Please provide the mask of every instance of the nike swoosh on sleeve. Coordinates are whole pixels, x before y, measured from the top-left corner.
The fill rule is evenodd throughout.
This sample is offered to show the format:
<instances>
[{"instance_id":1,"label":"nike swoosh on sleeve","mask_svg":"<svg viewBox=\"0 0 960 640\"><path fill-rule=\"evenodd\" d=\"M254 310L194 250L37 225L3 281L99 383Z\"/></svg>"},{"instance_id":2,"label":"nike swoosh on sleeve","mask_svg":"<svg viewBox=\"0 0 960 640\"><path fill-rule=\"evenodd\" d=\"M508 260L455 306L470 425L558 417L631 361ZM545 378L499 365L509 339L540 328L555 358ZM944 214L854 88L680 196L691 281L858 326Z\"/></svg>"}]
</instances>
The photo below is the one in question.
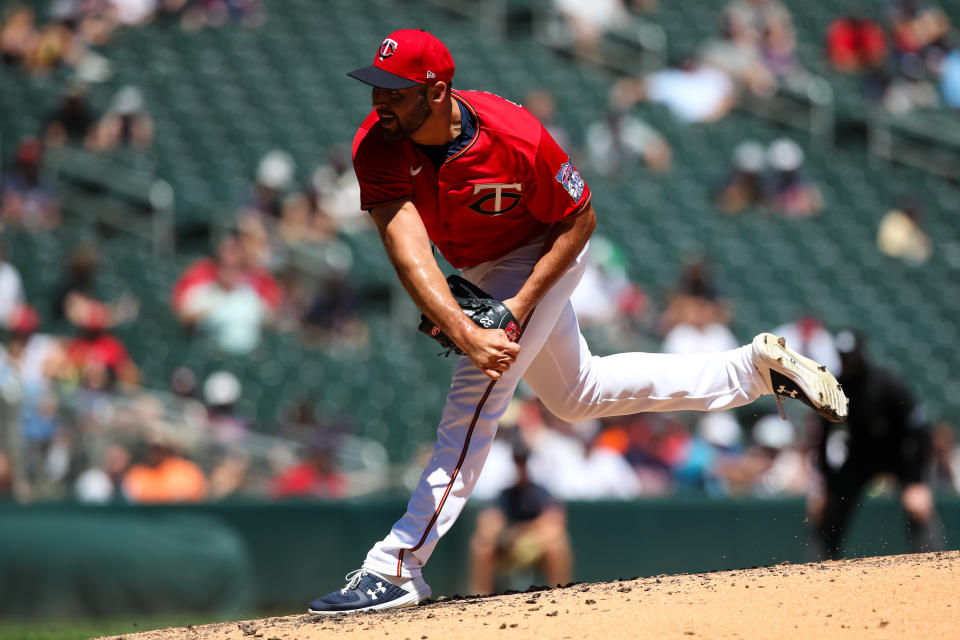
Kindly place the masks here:
<instances>
[{"instance_id":1,"label":"nike swoosh on sleeve","mask_svg":"<svg viewBox=\"0 0 960 640\"><path fill-rule=\"evenodd\" d=\"M415 176L420 173L423 167L422 163L420 166L415 169L411 166L409 170L411 176Z\"/></svg>"}]
</instances>

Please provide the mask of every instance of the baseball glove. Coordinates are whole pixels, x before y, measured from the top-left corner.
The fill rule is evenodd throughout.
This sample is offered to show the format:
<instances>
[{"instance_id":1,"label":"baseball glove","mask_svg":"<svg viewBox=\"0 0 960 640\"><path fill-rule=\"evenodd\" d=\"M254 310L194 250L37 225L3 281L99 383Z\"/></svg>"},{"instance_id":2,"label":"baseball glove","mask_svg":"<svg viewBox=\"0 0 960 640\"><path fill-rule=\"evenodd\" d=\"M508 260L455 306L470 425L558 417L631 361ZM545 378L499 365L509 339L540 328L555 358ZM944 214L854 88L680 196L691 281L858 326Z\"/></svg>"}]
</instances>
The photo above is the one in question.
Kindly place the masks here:
<instances>
[{"instance_id":1,"label":"baseball glove","mask_svg":"<svg viewBox=\"0 0 960 640\"><path fill-rule=\"evenodd\" d=\"M511 312L502 302L495 299L475 285L458 275L452 275L446 278L453 297L467 316L477 325L486 329L503 329L511 342L518 342L521 330L518 322ZM425 315L421 315L419 330L435 340L446 350L440 354L447 356L452 352L462 355L465 353Z\"/></svg>"}]
</instances>

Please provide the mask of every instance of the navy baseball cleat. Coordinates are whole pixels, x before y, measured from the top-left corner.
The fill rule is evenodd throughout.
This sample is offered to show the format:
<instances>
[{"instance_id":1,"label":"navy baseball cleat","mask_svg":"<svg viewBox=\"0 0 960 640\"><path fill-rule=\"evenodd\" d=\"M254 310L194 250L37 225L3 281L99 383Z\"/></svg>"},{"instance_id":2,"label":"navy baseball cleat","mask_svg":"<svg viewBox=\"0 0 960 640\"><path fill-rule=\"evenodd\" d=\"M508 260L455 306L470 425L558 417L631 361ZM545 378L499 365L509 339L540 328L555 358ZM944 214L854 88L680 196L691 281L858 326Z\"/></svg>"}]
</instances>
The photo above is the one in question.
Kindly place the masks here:
<instances>
[{"instance_id":1,"label":"navy baseball cleat","mask_svg":"<svg viewBox=\"0 0 960 640\"><path fill-rule=\"evenodd\" d=\"M431 589L421 577L411 578L403 578L389 577L361 568L346 575L347 583L343 588L332 592L309 603L308 613L322 615L415 606L431 596Z\"/></svg>"},{"instance_id":2,"label":"navy baseball cleat","mask_svg":"<svg viewBox=\"0 0 960 640\"><path fill-rule=\"evenodd\" d=\"M774 395L780 415L786 420L780 398L785 397L799 400L812 408L829 421L838 422L845 420L848 413L848 400L836 378L823 366L786 347L785 339L768 333L763 333L756 336L753 342L754 352L754 364L763 377L769 392Z\"/></svg>"}]
</instances>

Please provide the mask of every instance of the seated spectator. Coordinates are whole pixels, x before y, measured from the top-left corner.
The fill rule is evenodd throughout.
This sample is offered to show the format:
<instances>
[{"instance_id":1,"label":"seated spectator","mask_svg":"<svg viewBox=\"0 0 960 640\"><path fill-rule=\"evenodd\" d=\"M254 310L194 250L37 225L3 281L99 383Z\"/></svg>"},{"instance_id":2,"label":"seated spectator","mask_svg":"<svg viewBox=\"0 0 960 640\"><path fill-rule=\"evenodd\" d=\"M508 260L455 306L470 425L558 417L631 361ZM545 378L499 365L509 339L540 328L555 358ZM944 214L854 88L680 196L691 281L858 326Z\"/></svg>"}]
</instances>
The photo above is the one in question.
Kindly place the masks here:
<instances>
[{"instance_id":1,"label":"seated spectator","mask_svg":"<svg viewBox=\"0 0 960 640\"><path fill-rule=\"evenodd\" d=\"M209 500L222 500L248 493L252 493L250 483L251 456L245 451L238 449L226 451L222 457L213 465L209 481Z\"/></svg>"},{"instance_id":2,"label":"seated spectator","mask_svg":"<svg viewBox=\"0 0 960 640\"><path fill-rule=\"evenodd\" d=\"M670 170L672 158L672 150L663 136L648 124L626 112L612 107L607 113L605 119L591 123L586 129L587 150L590 166L604 176L618 178L632 175L637 159L642 160L643 164L653 173L664 173Z\"/></svg>"},{"instance_id":3,"label":"seated spectator","mask_svg":"<svg viewBox=\"0 0 960 640\"><path fill-rule=\"evenodd\" d=\"M960 109L960 50L955 49L948 53L944 58L939 67L940 81L940 89L945 105L953 109Z\"/></svg>"},{"instance_id":4,"label":"seated spectator","mask_svg":"<svg viewBox=\"0 0 960 640\"><path fill-rule=\"evenodd\" d=\"M131 466L123 477L123 491L129 502L146 504L156 503L200 502L205 499L207 492L207 481L201 469L195 462L175 454L172 443L167 436L155 436L149 445L145 461Z\"/></svg>"},{"instance_id":5,"label":"seated spectator","mask_svg":"<svg viewBox=\"0 0 960 640\"><path fill-rule=\"evenodd\" d=\"M818 318L809 313L803 315L795 321L780 326L772 330L774 334L785 339L790 348L809 358L813 359L825 366L833 373L839 374L841 367L840 357L832 334L826 329Z\"/></svg>"},{"instance_id":6,"label":"seated spectator","mask_svg":"<svg viewBox=\"0 0 960 640\"><path fill-rule=\"evenodd\" d=\"M930 258L932 251L932 244L930 239L920 226L918 209L911 203L906 203L902 206L891 210L884 215L879 224L877 235L877 245L879 250L889 257L902 259L906 262L914 264L922 264Z\"/></svg>"},{"instance_id":7,"label":"seated spectator","mask_svg":"<svg viewBox=\"0 0 960 640\"><path fill-rule=\"evenodd\" d=\"M44 143L50 146L61 146L68 145L80 147L92 145L95 120L89 109L85 90L81 85L74 83L68 86L59 104L48 118L44 131Z\"/></svg>"},{"instance_id":8,"label":"seated spectator","mask_svg":"<svg viewBox=\"0 0 960 640\"><path fill-rule=\"evenodd\" d=\"M542 89L530 91L525 97L523 106L541 122L550 135L562 149L573 149L573 143L568 131L558 120L556 114L556 100L550 91Z\"/></svg>"},{"instance_id":9,"label":"seated spectator","mask_svg":"<svg viewBox=\"0 0 960 640\"><path fill-rule=\"evenodd\" d=\"M883 64L887 56L887 41L882 27L872 20L852 15L848 15L835 19L828 28L826 39L827 58L836 70L853 73L876 68Z\"/></svg>"},{"instance_id":10,"label":"seated spectator","mask_svg":"<svg viewBox=\"0 0 960 640\"><path fill-rule=\"evenodd\" d=\"M9 326L13 314L24 305L24 295L22 281L20 274L16 267L5 260L4 247L0 243L0 326Z\"/></svg>"},{"instance_id":11,"label":"seated spectator","mask_svg":"<svg viewBox=\"0 0 960 640\"><path fill-rule=\"evenodd\" d=\"M4 452L0 451L0 502L5 502L15 498L15 477L13 465L8 455Z\"/></svg>"},{"instance_id":12,"label":"seated spectator","mask_svg":"<svg viewBox=\"0 0 960 640\"><path fill-rule=\"evenodd\" d=\"M736 103L735 87L729 76L720 70L703 65L692 56L682 56L677 66L652 73L640 80L629 78L618 81L613 90L618 102L626 106L645 100L665 105L677 120L686 123L710 122L722 119Z\"/></svg>"},{"instance_id":13,"label":"seated spectator","mask_svg":"<svg viewBox=\"0 0 960 640\"><path fill-rule=\"evenodd\" d=\"M470 590L472 594L489 594L494 592L496 575L500 571L511 571L537 568L545 577L549 586L564 585L571 581L573 559L571 546L567 530L565 510L547 491L532 481L527 466L529 452L519 442L514 451L517 478L515 484L503 490L491 505L478 514L475 531L470 542L471 556Z\"/></svg>"},{"instance_id":14,"label":"seated spectator","mask_svg":"<svg viewBox=\"0 0 960 640\"><path fill-rule=\"evenodd\" d=\"M790 495L805 495L808 491L812 480L805 454L796 445L796 430L790 422L782 420L778 414L761 417L752 428L753 444L745 451L737 464L729 465L724 471L729 494L750 494L763 497Z\"/></svg>"},{"instance_id":15,"label":"seated spectator","mask_svg":"<svg viewBox=\"0 0 960 640\"><path fill-rule=\"evenodd\" d=\"M725 326L729 324L732 314L728 304L721 298L707 262L702 257L689 262L683 269L678 283L670 294L668 304L660 319L660 329L663 335L667 335L675 326L694 324L704 326L714 323Z\"/></svg>"},{"instance_id":16,"label":"seated spectator","mask_svg":"<svg viewBox=\"0 0 960 640\"><path fill-rule=\"evenodd\" d=\"M182 10L181 17L181 28L190 31L200 29L206 26L213 27L219 27L229 23L238 23L250 28L257 28L265 21L265 13L263 3L259 0L162 0L168 12Z\"/></svg>"},{"instance_id":17,"label":"seated spectator","mask_svg":"<svg viewBox=\"0 0 960 640\"><path fill-rule=\"evenodd\" d=\"M126 447L117 443L113 443L106 446L101 453L97 463L83 471L77 478L74 484L74 491L77 498L80 502L101 504L123 499L123 480L130 466L131 458L130 453Z\"/></svg>"},{"instance_id":18,"label":"seated spectator","mask_svg":"<svg viewBox=\"0 0 960 640\"><path fill-rule=\"evenodd\" d=\"M20 143L17 150L14 167L3 179L0 189L0 219L3 223L33 231L48 231L58 227L61 217L60 205L56 197L53 185L42 172L42 150L40 142L35 138L24 138Z\"/></svg>"},{"instance_id":19,"label":"seated spectator","mask_svg":"<svg viewBox=\"0 0 960 640\"><path fill-rule=\"evenodd\" d=\"M895 0L890 4L889 18L894 50L894 61L900 74L913 75L919 69L925 69L934 65L949 48L946 41L951 27L949 18L943 10L924 0Z\"/></svg>"},{"instance_id":20,"label":"seated spectator","mask_svg":"<svg viewBox=\"0 0 960 640\"><path fill-rule=\"evenodd\" d=\"M581 327L602 329L610 339L632 344L636 342L640 325L644 323L648 306L648 299L644 291L629 279L625 255L621 248L602 235L594 235L591 241L591 248L585 272L571 297Z\"/></svg>"},{"instance_id":21,"label":"seated spectator","mask_svg":"<svg viewBox=\"0 0 960 640\"><path fill-rule=\"evenodd\" d=\"M58 319L65 319L77 326L83 326L89 323L88 316L95 316L94 324L102 324L105 330L128 322L139 315L139 301L129 293L122 293L115 301L108 303L99 299L97 288L97 274L100 262L99 252L91 245L79 245L72 250L56 296L54 300L54 316Z\"/></svg>"},{"instance_id":22,"label":"seated spectator","mask_svg":"<svg viewBox=\"0 0 960 640\"><path fill-rule=\"evenodd\" d=\"M76 316L75 321L77 328L77 334L66 343L66 356L81 381L87 380L90 375L99 381L104 374L105 389L112 389L115 382L129 388L138 386L140 381L140 372L122 342L107 331L110 325L110 311L104 304L93 302L85 305L83 314Z\"/></svg>"},{"instance_id":23,"label":"seated spectator","mask_svg":"<svg viewBox=\"0 0 960 640\"><path fill-rule=\"evenodd\" d=\"M122 88L115 94L107 111L94 128L92 146L96 151L107 152L124 147L140 151L148 149L152 143L154 126L150 115L146 108L142 93L138 88L129 85Z\"/></svg>"},{"instance_id":24,"label":"seated spectator","mask_svg":"<svg viewBox=\"0 0 960 640\"><path fill-rule=\"evenodd\" d=\"M338 230L350 233L371 229L371 218L367 213L359 208L360 196L360 186L352 166L350 149L342 145L333 145L327 151L325 164L317 167L312 174L310 185L310 195L313 199L315 212L324 212L333 222Z\"/></svg>"},{"instance_id":25,"label":"seated spectator","mask_svg":"<svg viewBox=\"0 0 960 640\"><path fill-rule=\"evenodd\" d=\"M271 320L271 309L251 284L250 271L244 268L240 251L235 239L229 237L221 245L213 271L214 279L196 281L175 292L174 306L179 319L185 326L195 330L221 352L232 355L245 355L251 353L260 343L262 330ZM182 284L178 280L177 289Z\"/></svg>"},{"instance_id":26,"label":"seated spectator","mask_svg":"<svg viewBox=\"0 0 960 640\"><path fill-rule=\"evenodd\" d=\"M5 11L0 29L0 58L6 64L12 66L19 66L23 64L35 45L37 34L33 9L29 6L14 4Z\"/></svg>"},{"instance_id":27,"label":"seated spectator","mask_svg":"<svg viewBox=\"0 0 960 640\"><path fill-rule=\"evenodd\" d=\"M733 172L726 184L715 197L715 203L718 208L725 213L734 214L748 208L765 206L766 202L766 191L764 181L766 165L765 157L766 153L762 143L750 140L739 143L733 153Z\"/></svg>"},{"instance_id":28,"label":"seated spectator","mask_svg":"<svg viewBox=\"0 0 960 640\"><path fill-rule=\"evenodd\" d=\"M318 498L335 500L346 497L348 489L348 479L336 468L336 440L318 435L308 448L305 456L298 462L286 468L271 480L271 499L278 500L288 498Z\"/></svg>"},{"instance_id":29,"label":"seated spectator","mask_svg":"<svg viewBox=\"0 0 960 640\"><path fill-rule=\"evenodd\" d=\"M733 0L724 8L723 19L726 30L730 33L736 33L743 42L754 44L769 72L778 77L783 77L794 71L796 64L795 56L796 38L791 15L788 8L779 0Z\"/></svg>"},{"instance_id":30,"label":"seated spectator","mask_svg":"<svg viewBox=\"0 0 960 640\"><path fill-rule=\"evenodd\" d=\"M252 192L242 208L252 210L269 219L277 220L281 217L283 199L286 191L290 186L294 178L295 166L292 156L288 153L279 149L273 149L264 155L259 162L256 173L256 178L252 188Z\"/></svg>"},{"instance_id":31,"label":"seated spectator","mask_svg":"<svg viewBox=\"0 0 960 640\"><path fill-rule=\"evenodd\" d=\"M767 96L772 94L776 86L776 77L767 66L753 30L738 20L732 20L724 16L721 27L721 33L719 38L708 40L699 51L699 57L702 63L720 70L729 75L739 88L745 89L756 95Z\"/></svg>"},{"instance_id":32,"label":"seated spectator","mask_svg":"<svg viewBox=\"0 0 960 640\"><path fill-rule=\"evenodd\" d=\"M771 180L770 205L774 211L788 217L806 217L818 214L823 206L823 200L819 189L814 183L804 176L801 170L804 159L803 150L792 139L780 138L771 143L767 153L767 162L773 173Z\"/></svg>"},{"instance_id":33,"label":"seated spectator","mask_svg":"<svg viewBox=\"0 0 960 640\"><path fill-rule=\"evenodd\" d=\"M594 0L587 4L578 0L554 0L554 5L566 21L572 33L574 50L580 55L590 58L595 57L600 53L600 43L605 33L630 22L630 16L621 0Z\"/></svg>"},{"instance_id":34,"label":"seated spectator","mask_svg":"<svg viewBox=\"0 0 960 640\"><path fill-rule=\"evenodd\" d=\"M957 444L956 426L948 422L942 422L935 425L931 435L931 444L933 464L931 475L932 479L931 483L934 490L943 489L951 493L960 493L960 448Z\"/></svg>"},{"instance_id":35,"label":"seated spectator","mask_svg":"<svg viewBox=\"0 0 960 640\"><path fill-rule=\"evenodd\" d=\"M211 373L204 382L203 389L203 396L207 411L207 427L218 442L236 442L240 440L250 431L252 421L239 414L236 406L242 395L242 385L235 375L227 371L222 370Z\"/></svg>"}]
</instances>

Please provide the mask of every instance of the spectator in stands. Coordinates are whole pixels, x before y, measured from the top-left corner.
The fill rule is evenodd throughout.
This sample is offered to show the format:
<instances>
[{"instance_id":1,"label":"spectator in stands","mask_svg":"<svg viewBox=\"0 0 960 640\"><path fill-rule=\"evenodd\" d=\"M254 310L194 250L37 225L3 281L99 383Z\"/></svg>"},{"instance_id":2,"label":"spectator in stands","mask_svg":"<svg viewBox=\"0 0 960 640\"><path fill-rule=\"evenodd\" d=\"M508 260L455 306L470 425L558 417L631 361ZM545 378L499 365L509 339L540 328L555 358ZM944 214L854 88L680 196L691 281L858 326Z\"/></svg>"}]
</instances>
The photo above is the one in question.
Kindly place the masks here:
<instances>
[{"instance_id":1,"label":"spectator in stands","mask_svg":"<svg viewBox=\"0 0 960 640\"><path fill-rule=\"evenodd\" d=\"M957 443L956 427L948 422L941 422L935 426L931 435L932 456L933 460L932 483L934 491L941 489L954 493L960 493L960 447Z\"/></svg>"},{"instance_id":2,"label":"spectator in stands","mask_svg":"<svg viewBox=\"0 0 960 640\"><path fill-rule=\"evenodd\" d=\"M186 30L196 30L206 26L213 27L219 27L229 23L239 23L246 27L253 28L259 27L265 21L265 13L263 3L259 0L164 0L164 4L172 9L181 10L181 27Z\"/></svg>"},{"instance_id":3,"label":"spectator in stands","mask_svg":"<svg viewBox=\"0 0 960 640\"><path fill-rule=\"evenodd\" d=\"M86 503L106 503L123 499L123 481L131 463L131 456L129 450L120 443L110 443L104 447L96 464L83 471L77 478L74 484L74 491L78 501Z\"/></svg>"},{"instance_id":4,"label":"spectator in stands","mask_svg":"<svg viewBox=\"0 0 960 640\"><path fill-rule=\"evenodd\" d=\"M107 111L94 128L92 146L96 151L107 152L124 147L143 152L151 146L154 128L152 119L146 107L142 92L136 86L128 85L123 87L115 94Z\"/></svg>"},{"instance_id":5,"label":"spectator in stands","mask_svg":"<svg viewBox=\"0 0 960 640\"><path fill-rule=\"evenodd\" d=\"M347 477L338 470L336 464L336 455L337 445L336 438L325 434L317 434L301 460L283 470L271 480L271 499L278 500L289 498L317 498L333 500L345 498L349 487Z\"/></svg>"},{"instance_id":6,"label":"spectator in stands","mask_svg":"<svg viewBox=\"0 0 960 640\"><path fill-rule=\"evenodd\" d=\"M253 493L250 478L251 456L245 451L241 449L231 449L226 451L214 464L210 473L208 498L212 500L222 500L248 493Z\"/></svg>"},{"instance_id":7,"label":"spectator in stands","mask_svg":"<svg viewBox=\"0 0 960 640\"><path fill-rule=\"evenodd\" d=\"M744 452L737 464L728 467L725 471L729 494L750 494L762 497L789 495L804 495L809 491L810 479L805 453L797 446L796 428L790 422L782 419L776 413L761 417L752 428L753 444Z\"/></svg>"},{"instance_id":8,"label":"spectator in stands","mask_svg":"<svg viewBox=\"0 0 960 640\"><path fill-rule=\"evenodd\" d=\"M706 326L714 323L724 326L729 325L732 313L728 303L722 299L707 262L701 257L689 261L683 269L678 282L669 295L668 304L660 319L660 329L663 335L667 335L675 326L692 324Z\"/></svg>"},{"instance_id":9,"label":"spectator in stands","mask_svg":"<svg viewBox=\"0 0 960 640\"><path fill-rule=\"evenodd\" d=\"M960 50L953 48L944 58L940 64L939 70L939 83L940 89L944 103L949 107L953 109L960 109Z\"/></svg>"},{"instance_id":10,"label":"spectator in stands","mask_svg":"<svg viewBox=\"0 0 960 640\"><path fill-rule=\"evenodd\" d=\"M697 421L696 431L692 434L685 433L679 420L672 425L677 446L671 461L671 468L674 485L680 492L705 492L709 495L720 496L729 493L731 472L740 466L742 453L740 424L726 412L716 413L710 412Z\"/></svg>"},{"instance_id":11,"label":"spectator in stands","mask_svg":"<svg viewBox=\"0 0 960 640\"><path fill-rule=\"evenodd\" d=\"M50 231L59 225L61 218L60 205L54 191L54 187L42 171L42 148L39 140L33 137L23 138L18 146L13 169L4 177L0 189L0 219L5 224L26 229L30 231Z\"/></svg>"},{"instance_id":12,"label":"spectator in stands","mask_svg":"<svg viewBox=\"0 0 960 640\"><path fill-rule=\"evenodd\" d=\"M729 75L739 88L747 90L756 95L763 96L770 96L776 87L776 77L767 66L761 49L758 45L754 31L740 21L728 19L725 13L721 25L721 33L719 38L708 40L699 51L699 56L702 63L720 70Z\"/></svg>"},{"instance_id":13,"label":"spectator in stands","mask_svg":"<svg viewBox=\"0 0 960 640\"><path fill-rule=\"evenodd\" d=\"M950 20L944 11L925 0L893 0L890 5L889 18L894 48L894 61L900 74L914 75L917 71L934 67L949 48L946 41L950 30Z\"/></svg>"},{"instance_id":14,"label":"spectator in stands","mask_svg":"<svg viewBox=\"0 0 960 640\"><path fill-rule=\"evenodd\" d=\"M67 342L66 355L82 384L86 384L95 389L113 390L116 382L126 389L138 386L140 382L140 372L122 342L108 331L111 325L111 313L106 305L94 301L84 303L82 313L70 314L77 329L76 335Z\"/></svg>"},{"instance_id":15,"label":"spectator in stands","mask_svg":"<svg viewBox=\"0 0 960 640\"><path fill-rule=\"evenodd\" d=\"M844 424L832 426L823 420L817 449L819 468L823 477L824 493L812 495L809 503L814 533L830 559L840 558L848 522L867 483L880 473L893 474L899 483L912 552L942 548L943 542L935 512L932 491L926 480L931 461L930 428L925 410L894 375L874 365L868 360L862 335L852 331L841 331L835 340L842 360L842 371L838 379L850 399L850 415Z\"/></svg>"},{"instance_id":16,"label":"spectator in stands","mask_svg":"<svg viewBox=\"0 0 960 640\"><path fill-rule=\"evenodd\" d=\"M732 0L724 9L722 17L724 28L727 33L736 34L741 41L752 44L756 48L769 72L777 77L785 77L796 69L795 53L796 39L791 15L788 8L779 0Z\"/></svg>"},{"instance_id":17,"label":"spectator in stands","mask_svg":"<svg viewBox=\"0 0 960 640\"><path fill-rule=\"evenodd\" d=\"M681 55L676 66L652 73L643 79L627 78L616 81L613 91L617 101L626 107L642 100L664 104L679 121L686 123L709 122L721 120L736 103L735 87L729 76L721 70L703 65L692 55Z\"/></svg>"},{"instance_id":18,"label":"spectator in stands","mask_svg":"<svg viewBox=\"0 0 960 640\"><path fill-rule=\"evenodd\" d=\"M9 326L13 314L24 305L24 295L22 281L20 274L16 267L5 260L5 249L0 243L0 326Z\"/></svg>"},{"instance_id":19,"label":"spectator in stands","mask_svg":"<svg viewBox=\"0 0 960 640\"><path fill-rule=\"evenodd\" d=\"M902 259L906 262L917 265L922 264L930 258L932 251L932 242L920 225L918 208L911 202L904 202L901 206L893 209L885 214L879 225L877 235L877 245L879 250L889 257Z\"/></svg>"},{"instance_id":20,"label":"spectator in stands","mask_svg":"<svg viewBox=\"0 0 960 640\"><path fill-rule=\"evenodd\" d=\"M569 584L572 574L573 554L567 530L565 509L546 490L533 482L527 464L530 453L520 441L515 445L513 457L517 472L516 482L501 492L490 506L481 511L477 518L475 530L470 543L471 554L470 591L474 594L489 594L494 592L497 571L511 571L537 568L544 576L550 586Z\"/></svg>"},{"instance_id":21,"label":"spectator in stands","mask_svg":"<svg viewBox=\"0 0 960 640\"><path fill-rule=\"evenodd\" d=\"M832 372L839 372L841 368L841 361L832 335L815 315L809 312L801 315L797 320L782 325L773 330L776 335L784 338L790 347L804 356L815 360L825 366Z\"/></svg>"},{"instance_id":22,"label":"spectator in stands","mask_svg":"<svg viewBox=\"0 0 960 640\"><path fill-rule=\"evenodd\" d=\"M242 208L252 210L269 219L277 220L281 217L283 199L294 178L295 166L294 160L290 154L280 149L273 149L265 154L261 159L257 168L255 181L250 196Z\"/></svg>"},{"instance_id":23,"label":"spectator in stands","mask_svg":"<svg viewBox=\"0 0 960 640\"><path fill-rule=\"evenodd\" d=\"M595 58L601 53L600 44L605 33L629 23L630 16L621 0L594 0L588 4L577 0L554 0L554 6L567 23L572 35L574 51L579 55L589 58Z\"/></svg>"},{"instance_id":24,"label":"spectator in stands","mask_svg":"<svg viewBox=\"0 0 960 640\"><path fill-rule=\"evenodd\" d=\"M37 34L33 9L26 5L13 4L4 12L0 29L0 59L9 66L22 66L35 45Z\"/></svg>"},{"instance_id":25,"label":"spectator in stands","mask_svg":"<svg viewBox=\"0 0 960 640\"><path fill-rule=\"evenodd\" d=\"M237 233L221 238L217 245L216 255L199 259L190 265L178 279L173 288L172 295L172 308L180 316L187 294L196 287L207 286L216 281L219 262L238 263L242 265L243 281L253 288L264 304L273 314L281 303L282 295L279 285L267 269L260 263L256 250L258 244L254 241L242 242L240 238L241 233Z\"/></svg>"},{"instance_id":26,"label":"spectator in stands","mask_svg":"<svg viewBox=\"0 0 960 640\"><path fill-rule=\"evenodd\" d=\"M159 503L200 502L205 499L207 492L207 481L200 467L194 462L175 453L172 438L162 434L154 434L148 448L144 462L132 465L123 478L123 492L132 503Z\"/></svg>"},{"instance_id":27,"label":"spectator in stands","mask_svg":"<svg viewBox=\"0 0 960 640\"><path fill-rule=\"evenodd\" d=\"M251 421L239 413L236 405L242 396L242 386L238 378L228 371L221 370L211 373L204 382L203 389L204 400L207 410L207 424L208 428L217 441L227 443L240 441L251 429Z\"/></svg>"},{"instance_id":28,"label":"spectator in stands","mask_svg":"<svg viewBox=\"0 0 960 640\"><path fill-rule=\"evenodd\" d=\"M48 146L60 146L69 145L79 147L88 147L92 145L95 120L89 109L85 90L80 84L72 83L67 88L60 102L48 119L45 126L44 141Z\"/></svg>"},{"instance_id":29,"label":"spectator in stands","mask_svg":"<svg viewBox=\"0 0 960 640\"><path fill-rule=\"evenodd\" d=\"M571 298L580 326L603 331L608 340L624 344L625 348L635 345L641 327L645 325L649 309L648 299L643 289L631 281L627 272L627 261L623 249L604 236L596 235L592 239L587 268Z\"/></svg>"},{"instance_id":30,"label":"spectator in stands","mask_svg":"<svg viewBox=\"0 0 960 640\"><path fill-rule=\"evenodd\" d=\"M13 464L6 452L0 451L0 502L4 502L15 498L15 478Z\"/></svg>"},{"instance_id":31,"label":"spectator in stands","mask_svg":"<svg viewBox=\"0 0 960 640\"><path fill-rule=\"evenodd\" d=\"M732 214L741 212L745 209L765 206L767 202L766 186L764 179L766 167L766 151L761 143L751 140L747 140L738 144L734 151L732 173L723 187L716 195L714 201L717 207L725 213Z\"/></svg>"},{"instance_id":32,"label":"spectator in stands","mask_svg":"<svg viewBox=\"0 0 960 640\"><path fill-rule=\"evenodd\" d=\"M221 352L232 355L245 355L250 353L259 345L263 328L272 320L271 309L251 283L251 271L245 268L242 253L236 238L228 237L221 244L213 270L213 279L196 279L175 293L174 304L179 320L185 326L195 331ZM180 289L184 277L175 285Z\"/></svg>"},{"instance_id":33,"label":"spectator in stands","mask_svg":"<svg viewBox=\"0 0 960 640\"><path fill-rule=\"evenodd\" d=\"M886 36L881 26L871 19L853 15L847 15L835 19L828 27L826 39L826 50L828 59L835 69L839 71L853 73L879 68L886 59L888 53Z\"/></svg>"},{"instance_id":34,"label":"spectator in stands","mask_svg":"<svg viewBox=\"0 0 960 640\"><path fill-rule=\"evenodd\" d=\"M84 326L91 324L102 325L102 329L110 329L128 322L137 317L139 313L139 302L130 292L124 292L114 301L109 303L101 300L98 295L96 282L100 261L99 252L91 245L79 245L72 250L56 296L54 300L54 316L59 319L66 319L76 326Z\"/></svg>"},{"instance_id":35,"label":"spectator in stands","mask_svg":"<svg viewBox=\"0 0 960 640\"><path fill-rule=\"evenodd\" d=\"M823 206L823 201L819 188L803 174L802 169L805 154L798 144L789 138L778 138L772 142L767 151L767 163L772 172L771 180L770 205L774 211L786 217L806 217L818 214Z\"/></svg>"},{"instance_id":36,"label":"spectator in stands","mask_svg":"<svg viewBox=\"0 0 960 640\"><path fill-rule=\"evenodd\" d=\"M326 162L315 169L311 177L309 196L313 199L315 212L323 211L336 225L337 229L349 233L359 232L372 227L370 216L359 208L360 196L360 187L352 166L352 156L349 148L343 145L333 145L327 150Z\"/></svg>"},{"instance_id":37,"label":"spectator in stands","mask_svg":"<svg viewBox=\"0 0 960 640\"><path fill-rule=\"evenodd\" d=\"M625 111L612 107L607 113L604 119L591 123L586 129L587 152L590 166L604 176L616 179L621 179L635 174L635 167L639 159L650 172L657 174L668 172L672 161L672 151L670 146L662 135L645 122Z\"/></svg>"},{"instance_id":38,"label":"spectator in stands","mask_svg":"<svg viewBox=\"0 0 960 640\"><path fill-rule=\"evenodd\" d=\"M559 122L556 113L556 101L554 96L548 89L537 89L527 93L523 104L529 112L535 116L562 149L573 149L574 145L570 135L565 126Z\"/></svg>"}]
</instances>

